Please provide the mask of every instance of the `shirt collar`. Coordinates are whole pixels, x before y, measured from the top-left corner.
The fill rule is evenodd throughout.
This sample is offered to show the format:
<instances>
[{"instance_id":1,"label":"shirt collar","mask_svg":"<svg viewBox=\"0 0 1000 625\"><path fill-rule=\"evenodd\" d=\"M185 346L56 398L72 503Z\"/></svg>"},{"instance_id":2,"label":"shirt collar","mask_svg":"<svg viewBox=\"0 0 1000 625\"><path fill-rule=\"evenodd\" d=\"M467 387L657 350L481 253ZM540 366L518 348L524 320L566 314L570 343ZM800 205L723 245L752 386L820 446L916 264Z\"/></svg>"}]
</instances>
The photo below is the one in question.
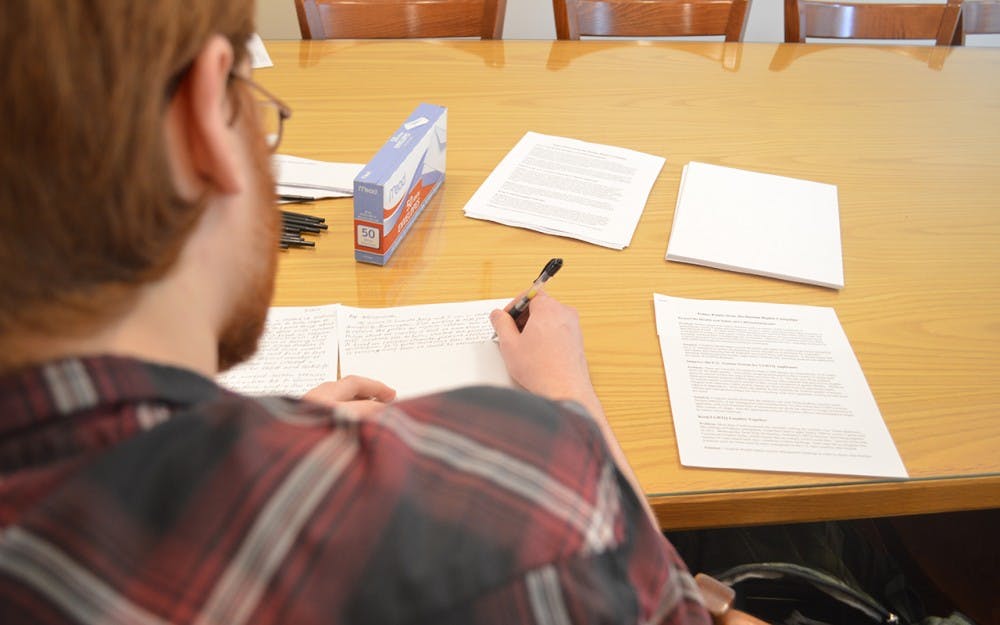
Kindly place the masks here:
<instances>
[{"instance_id":1,"label":"shirt collar","mask_svg":"<svg viewBox=\"0 0 1000 625\"><path fill-rule=\"evenodd\" d=\"M164 414L213 398L223 391L211 380L190 370L117 356L94 356L53 361L11 372L0 377L0 455L18 445L18 439L36 437L45 430L75 428L78 422L89 418L112 419L131 419L142 418L143 411L127 410L136 406L158 407L157 413ZM54 439L87 439L65 432ZM135 429L122 427L121 432Z\"/></svg>"}]
</instances>

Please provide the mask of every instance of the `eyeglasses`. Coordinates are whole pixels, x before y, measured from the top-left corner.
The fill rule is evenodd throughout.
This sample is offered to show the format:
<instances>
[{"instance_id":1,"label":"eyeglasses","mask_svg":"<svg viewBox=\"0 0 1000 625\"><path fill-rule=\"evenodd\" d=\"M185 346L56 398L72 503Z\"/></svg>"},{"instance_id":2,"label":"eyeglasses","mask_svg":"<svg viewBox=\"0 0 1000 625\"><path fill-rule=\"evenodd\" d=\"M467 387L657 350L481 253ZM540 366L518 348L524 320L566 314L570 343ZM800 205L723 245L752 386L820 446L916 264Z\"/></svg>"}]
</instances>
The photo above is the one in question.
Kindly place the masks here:
<instances>
[{"instance_id":1,"label":"eyeglasses","mask_svg":"<svg viewBox=\"0 0 1000 625\"><path fill-rule=\"evenodd\" d=\"M290 118L292 113L292 109L275 96L251 79L232 72L230 77L247 85L254 91L256 107L267 147L272 153L276 151L280 143L282 136L284 121Z\"/></svg>"}]
</instances>

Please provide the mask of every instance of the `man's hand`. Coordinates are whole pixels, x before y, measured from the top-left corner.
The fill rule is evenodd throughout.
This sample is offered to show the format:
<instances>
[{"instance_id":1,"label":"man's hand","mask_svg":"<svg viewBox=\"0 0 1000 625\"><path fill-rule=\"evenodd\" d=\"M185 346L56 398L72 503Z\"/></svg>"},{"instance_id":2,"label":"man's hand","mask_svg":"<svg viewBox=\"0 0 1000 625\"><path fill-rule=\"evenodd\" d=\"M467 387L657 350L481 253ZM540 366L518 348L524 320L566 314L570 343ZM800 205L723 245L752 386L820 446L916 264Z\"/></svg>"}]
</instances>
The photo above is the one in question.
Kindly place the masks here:
<instances>
[{"instance_id":1,"label":"man's hand","mask_svg":"<svg viewBox=\"0 0 1000 625\"><path fill-rule=\"evenodd\" d=\"M730 609L736 596L732 588L705 574L699 572L695 577L695 581L699 588L706 608L712 616L715 625L768 625L767 623L742 611Z\"/></svg>"},{"instance_id":2,"label":"man's hand","mask_svg":"<svg viewBox=\"0 0 1000 625\"><path fill-rule=\"evenodd\" d=\"M769 625L766 622L744 612L737 610L730 610L718 617L713 616L714 623L717 625Z\"/></svg>"},{"instance_id":3,"label":"man's hand","mask_svg":"<svg viewBox=\"0 0 1000 625\"><path fill-rule=\"evenodd\" d=\"M396 391L381 382L360 376L349 375L337 381L326 382L309 391L304 395L303 399L328 406L346 408L363 418L371 416L383 409L387 403L393 400L396 395Z\"/></svg>"},{"instance_id":4,"label":"man's hand","mask_svg":"<svg viewBox=\"0 0 1000 625\"><path fill-rule=\"evenodd\" d=\"M491 313L490 319L497 334L500 351L511 377L525 389L547 398L576 400L599 416L601 409L590 379L577 312L541 291L531 301L528 308L516 322L506 311L496 310Z\"/></svg>"}]
</instances>

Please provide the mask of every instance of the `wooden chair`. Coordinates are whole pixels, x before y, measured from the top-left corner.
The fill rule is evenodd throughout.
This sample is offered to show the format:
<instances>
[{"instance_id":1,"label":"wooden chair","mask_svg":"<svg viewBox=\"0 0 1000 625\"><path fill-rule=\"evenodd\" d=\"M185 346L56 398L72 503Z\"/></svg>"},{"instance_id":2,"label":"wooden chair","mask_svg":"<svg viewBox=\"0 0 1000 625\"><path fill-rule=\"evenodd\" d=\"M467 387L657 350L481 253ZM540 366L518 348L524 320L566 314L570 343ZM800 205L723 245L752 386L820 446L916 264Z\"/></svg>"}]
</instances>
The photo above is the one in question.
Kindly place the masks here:
<instances>
[{"instance_id":1,"label":"wooden chair","mask_svg":"<svg viewBox=\"0 0 1000 625\"><path fill-rule=\"evenodd\" d=\"M963 35L974 34L1000 34L1000 0L966 0L963 4L962 15Z\"/></svg>"},{"instance_id":2,"label":"wooden chair","mask_svg":"<svg viewBox=\"0 0 1000 625\"><path fill-rule=\"evenodd\" d=\"M695 55L719 63L724 71L733 72L740 71L743 47L738 43L722 41L708 42L702 45L692 46L683 41L657 41L656 49L668 54L678 52ZM613 49L625 49L646 43L636 40L619 40L605 43L600 46L589 46L585 48L567 48L554 41L546 64L547 69L554 71L564 70L585 55Z\"/></svg>"},{"instance_id":3,"label":"wooden chair","mask_svg":"<svg viewBox=\"0 0 1000 625\"><path fill-rule=\"evenodd\" d=\"M941 71L954 49L952 46L935 46L882 46L877 48L882 52L906 57L925 64L932 70ZM777 46L769 66L769 71L782 71L789 68L798 60L816 54L821 55L828 51L838 50L843 52L843 45L830 43L812 43L808 45L786 46Z\"/></svg>"},{"instance_id":4,"label":"wooden chair","mask_svg":"<svg viewBox=\"0 0 1000 625\"><path fill-rule=\"evenodd\" d=\"M962 11L962 0L947 0L947 4L875 4L814 0L785 0L784 7L785 42L805 42L807 37L857 39L929 39L942 46L961 45L962 35L959 25Z\"/></svg>"},{"instance_id":5,"label":"wooden chair","mask_svg":"<svg viewBox=\"0 0 1000 625\"><path fill-rule=\"evenodd\" d=\"M459 37L479 37L483 39L502 39L506 5L506 0L294 0L302 39L438 38Z\"/></svg>"},{"instance_id":6,"label":"wooden chair","mask_svg":"<svg viewBox=\"0 0 1000 625\"><path fill-rule=\"evenodd\" d=\"M741 41L744 33L750 0L553 0L557 37L562 40L576 40L583 36L615 36L636 37L724 35L726 41Z\"/></svg>"}]
</instances>

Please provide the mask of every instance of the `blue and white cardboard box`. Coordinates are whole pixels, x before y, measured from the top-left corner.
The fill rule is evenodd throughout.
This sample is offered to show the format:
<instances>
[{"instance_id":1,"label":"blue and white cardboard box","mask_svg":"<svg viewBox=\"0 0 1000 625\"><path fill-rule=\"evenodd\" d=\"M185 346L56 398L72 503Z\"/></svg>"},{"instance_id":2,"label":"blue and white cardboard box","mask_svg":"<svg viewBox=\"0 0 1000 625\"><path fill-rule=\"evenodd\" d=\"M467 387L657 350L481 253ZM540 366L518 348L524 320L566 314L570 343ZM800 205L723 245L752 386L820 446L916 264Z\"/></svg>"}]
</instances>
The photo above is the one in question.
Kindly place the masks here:
<instances>
[{"instance_id":1,"label":"blue and white cardboard box","mask_svg":"<svg viewBox=\"0 0 1000 625\"><path fill-rule=\"evenodd\" d=\"M429 104L420 104L358 175L354 180L354 198L355 260L384 266L396 250L423 209L445 181L447 108Z\"/></svg>"}]
</instances>

